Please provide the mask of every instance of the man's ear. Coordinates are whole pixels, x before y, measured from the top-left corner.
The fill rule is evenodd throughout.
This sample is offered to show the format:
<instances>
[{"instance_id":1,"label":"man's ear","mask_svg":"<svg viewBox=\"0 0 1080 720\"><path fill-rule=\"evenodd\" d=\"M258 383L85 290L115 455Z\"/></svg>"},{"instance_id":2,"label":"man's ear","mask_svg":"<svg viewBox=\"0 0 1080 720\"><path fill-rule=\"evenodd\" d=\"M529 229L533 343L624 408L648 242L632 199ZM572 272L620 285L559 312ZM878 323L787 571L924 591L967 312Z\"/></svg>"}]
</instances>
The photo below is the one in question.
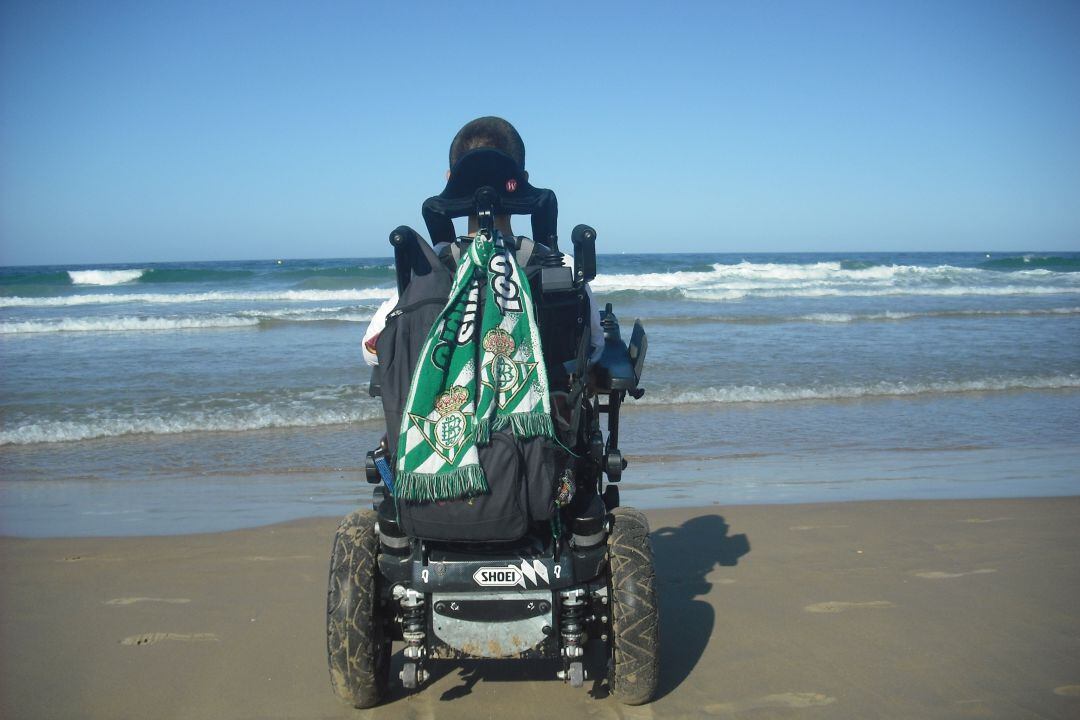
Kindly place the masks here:
<instances>
[{"instance_id":1,"label":"man's ear","mask_svg":"<svg viewBox=\"0 0 1080 720\"><path fill-rule=\"evenodd\" d=\"M448 182L451 176L451 171L448 169L445 174L445 177Z\"/></svg>"},{"instance_id":2,"label":"man's ear","mask_svg":"<svg viewBox=\"0 0 1080 720\"><path fill-rule=\"evenodd\" d=\"M522 170L523 173L525 181L528 182L529 178L529 175L528 171Z\"/></svg>"}]
</instances>

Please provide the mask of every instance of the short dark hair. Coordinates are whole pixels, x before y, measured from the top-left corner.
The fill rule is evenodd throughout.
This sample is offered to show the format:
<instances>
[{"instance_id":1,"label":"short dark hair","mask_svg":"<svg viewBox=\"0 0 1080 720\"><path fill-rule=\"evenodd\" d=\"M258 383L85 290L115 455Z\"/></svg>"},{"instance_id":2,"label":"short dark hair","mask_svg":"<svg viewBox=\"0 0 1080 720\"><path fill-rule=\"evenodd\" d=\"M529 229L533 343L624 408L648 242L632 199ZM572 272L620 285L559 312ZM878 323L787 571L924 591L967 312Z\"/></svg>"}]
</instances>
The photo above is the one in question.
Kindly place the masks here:
<instances>
[{"instance_id":1,"label":"short dark hair","mask_svg":"<svg viewBox=\"0 0 1080 720\"><path fill-rule=\"evenodd\" d=\"M472 120L460 129L451 143L449 155L451 169L465 153L476 148L487 147L499 150L509 155L524 169L525 147L522 138L512 124L502 118L494 116L486 116Z\"/></svg>"}]
</instances>

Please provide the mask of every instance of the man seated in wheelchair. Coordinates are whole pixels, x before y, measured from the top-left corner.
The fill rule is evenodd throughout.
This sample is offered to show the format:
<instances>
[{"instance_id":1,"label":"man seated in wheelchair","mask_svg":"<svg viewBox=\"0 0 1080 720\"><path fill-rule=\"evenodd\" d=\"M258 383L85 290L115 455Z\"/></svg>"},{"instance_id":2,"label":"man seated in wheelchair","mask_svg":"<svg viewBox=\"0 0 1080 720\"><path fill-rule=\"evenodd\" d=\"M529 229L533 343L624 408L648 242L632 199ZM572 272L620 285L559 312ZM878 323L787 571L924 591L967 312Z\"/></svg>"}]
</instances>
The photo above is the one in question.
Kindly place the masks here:
<instances>
[{"instance_id":1,"label":"man seated in wheelchair","mask_svg":"<svg viewBox=\"0 0 1080 720\"><path fill-rule=\"evenodd\" d=\"M560 676L578 686L585 679L584 647L591 637L599 647L613 693L626 703L646 702L655 692L657 619L647 521L632 508L619 508L617 485L601 493L603 480L618 482L626 464L618 448L619 407L627 394L636 397L647 344L639 322L627 346L609 304L602 319L587 283L595 274L595 232L584 224L574 228L574 266L568 267L556 239L557 201L553 192L532 186L524 166L524 144L512 124L489 116L467 123L452 141L445 189L422 205L431 244L404 225L392 232L398 292L378 311L364 338L365 357L373 366L372 392L382 397L388 431L382 448L369 454L368 479L375 485L375 513L357 511L343 520L333 549L328 607L328 642L332 683L338 694L358 707L376 704L386 688L392 640L405 642L402 681L410 689L424 681L423 663L431 658L561 658ZM530 215L532 238L514 235L511 215ZM468 218L468 235L456 237L453 220ZM606 441L600 418L608 415Z\"/></svg>"}]
</instances>

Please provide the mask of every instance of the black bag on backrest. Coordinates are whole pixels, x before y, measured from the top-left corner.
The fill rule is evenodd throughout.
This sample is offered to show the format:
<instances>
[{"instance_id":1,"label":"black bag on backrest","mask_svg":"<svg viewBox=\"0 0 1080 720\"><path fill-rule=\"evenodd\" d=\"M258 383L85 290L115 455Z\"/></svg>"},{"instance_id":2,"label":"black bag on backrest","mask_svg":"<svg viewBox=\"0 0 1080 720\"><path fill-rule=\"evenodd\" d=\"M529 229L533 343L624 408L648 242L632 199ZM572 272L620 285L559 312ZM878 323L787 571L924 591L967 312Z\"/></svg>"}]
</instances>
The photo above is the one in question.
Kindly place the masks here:
<instances>
[{"instance_id":1,"label":"black bag on backrest","mask_svg":"<svg viewBox=\"0 0 1080 720\"><path fill-rule=\"evenodd\" d=\"M554 449L550 439L542 437L520 440L505 430L493 434L490 445L478 447L478 455L490 488L490 494L467 499L434 503L397 501L399 523L406 534L424 539L462 541L512 541L524 535L530 521L550 520L554 511ZM417 244L422 255L387 322L376 343L381 375L381 390L390 451L396 453L402 416L419 355L430 330L447 301L453 280L451 272L425 241Z\"/></svg>"}]
</instances>

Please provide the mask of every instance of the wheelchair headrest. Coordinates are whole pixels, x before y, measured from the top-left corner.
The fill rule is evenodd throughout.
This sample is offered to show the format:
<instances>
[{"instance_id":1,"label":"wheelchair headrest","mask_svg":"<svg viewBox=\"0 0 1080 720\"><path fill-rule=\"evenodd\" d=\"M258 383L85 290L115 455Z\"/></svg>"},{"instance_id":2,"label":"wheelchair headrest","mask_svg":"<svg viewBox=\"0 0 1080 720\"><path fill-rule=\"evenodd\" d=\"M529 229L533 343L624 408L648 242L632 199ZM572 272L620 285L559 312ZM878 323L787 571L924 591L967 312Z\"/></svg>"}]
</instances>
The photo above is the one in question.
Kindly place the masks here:
<instances>
[{"instance_id":1,"label":"wheelchair headrest","mask_svg":"<svg viewBox=\"0 0 1080 720\"><path fill-rule=\"evenodd\" d=\"M452 219L477 214L477 191L485 187L493 189L494 210L495 214L527 215L531 217L533 239L550 247L557 246L557 199L551 190L536 188L530 184L524 171L511 156L492 148L477 148L463 155L451 170L450 177L444 190L423 203L422 211L432 244L451 242L456 238Z\"/></svg>"}]
</instances>

